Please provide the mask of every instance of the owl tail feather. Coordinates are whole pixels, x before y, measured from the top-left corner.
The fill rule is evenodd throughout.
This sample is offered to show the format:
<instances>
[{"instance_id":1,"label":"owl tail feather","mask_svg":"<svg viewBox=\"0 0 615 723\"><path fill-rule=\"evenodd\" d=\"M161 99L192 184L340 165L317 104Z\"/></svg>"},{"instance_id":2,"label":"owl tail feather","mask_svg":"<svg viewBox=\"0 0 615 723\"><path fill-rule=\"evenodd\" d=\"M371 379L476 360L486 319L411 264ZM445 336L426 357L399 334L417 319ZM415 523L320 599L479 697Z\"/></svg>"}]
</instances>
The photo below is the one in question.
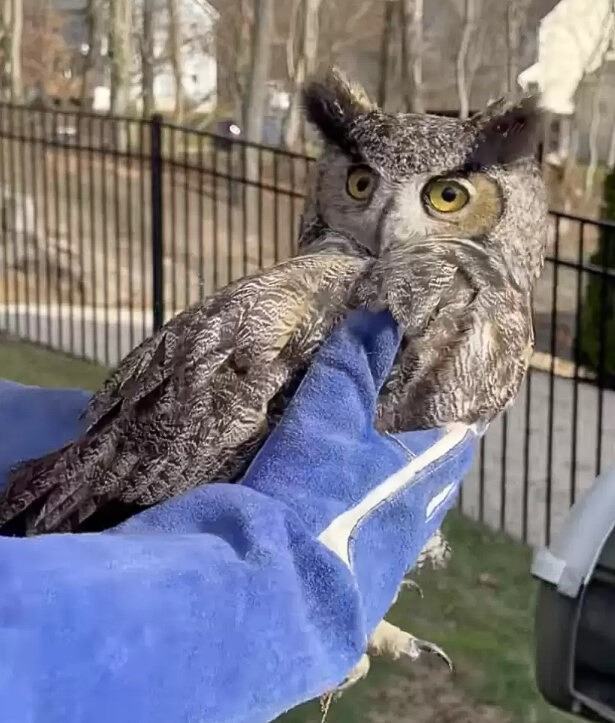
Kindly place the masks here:
<instances>
[{"instance_id":1,"label":"owl tail feather","mask_svg":"<svg viewBox=\"0 0 615 723\"><path fill-rule=\"evenodd\" d=\"M95 511L94 497L113 497L113 486L107 475L110 463L115 456L120 429L116 426L111 426L93 438L87 434L78 440L40 458L26 462L13 470L8 487L0 501L0 534L24 535L43 534L52 532L75 531L87 517Z\"/></svg>"},{"instance_id":2,"label":"owl tail feather","mask_svg":"<svg viewBox=\"0 0 615 723\"><path fill-rule=\"evenodd\" d=\"M56 480L51 473L69 445L38 458L24 462L12 469L9 478L8 486L0 498L0 535L23 536L29 534L33 522L46 502L56 485Z\"/></svg>"}]
</instances>

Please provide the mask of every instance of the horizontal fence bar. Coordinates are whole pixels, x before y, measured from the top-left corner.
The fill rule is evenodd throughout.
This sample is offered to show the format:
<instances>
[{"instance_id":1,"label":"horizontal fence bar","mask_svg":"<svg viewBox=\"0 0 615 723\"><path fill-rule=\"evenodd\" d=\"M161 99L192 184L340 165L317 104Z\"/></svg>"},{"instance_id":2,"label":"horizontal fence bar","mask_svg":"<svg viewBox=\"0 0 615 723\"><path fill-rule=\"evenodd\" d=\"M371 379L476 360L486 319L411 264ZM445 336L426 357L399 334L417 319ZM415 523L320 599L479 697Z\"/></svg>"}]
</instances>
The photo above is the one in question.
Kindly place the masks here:
<instances>
[{"instance_id":1,"label":"horizontal fence bar","mask_svg":"<svg viewBox=\"0 0 615 723\"><path fill-rule=\"evenodd\" d=\"M577 262L572 262L564 259L552 257L547 254L545 261L559 267L564 267L582 272L586 272L593 275L602 276L615 281L615 270L609 268L605 268L594 264L580 264ZM600 227L602 226L602 222L590 222L586 220L583 222L588 225L590 224Z\"/></svg>"},{"instance_id":2,"label":"horizontal fence bar","mask_svg":"<svg viewBox=\"0 0 615 723\"><path fill-rule=\"evenodd\" d=\"M311 161L316 160L315 157L281 148L276 146L249 141L240 137L231 137L196 128L189 128L164 121L163 128L199 137L208 138L212 140L230 142L233 146L276 153L282 156L298 160L306 160Z\"/></svg>"}]
</instances>

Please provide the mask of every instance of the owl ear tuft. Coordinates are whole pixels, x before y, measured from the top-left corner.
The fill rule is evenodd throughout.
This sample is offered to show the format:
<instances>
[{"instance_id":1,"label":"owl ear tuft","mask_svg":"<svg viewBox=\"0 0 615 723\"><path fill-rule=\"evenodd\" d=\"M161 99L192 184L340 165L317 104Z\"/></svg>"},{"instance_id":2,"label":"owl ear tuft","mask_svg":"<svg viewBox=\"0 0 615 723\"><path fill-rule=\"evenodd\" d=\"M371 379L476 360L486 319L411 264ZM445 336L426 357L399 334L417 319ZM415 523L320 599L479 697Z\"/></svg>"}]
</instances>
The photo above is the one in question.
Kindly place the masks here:
<instances>
[{"instance_id":1,"label":"owl ear tuft","mask_svg":"<svg viewBox=\"0 0 615 723\"><path fill-rule=\"evenodd\" d=\"M302 92L302 102L307 118L320 132L326 140L338 146L346 152L351 152L352 143L349 138L349 128L351 123L355 118L376 108L369 99L365 91L360 85L350 82L339 69L334 67L321 77L316 77L306 83Z\"/></svg>"},{"instance_id":2,"label":"owl ear tuft","mask_svg":"<svg viewBox=\"0 0 615 723\"><path fill-rule=\"evenodd\" d=\"M482 165L503 165L535 156L540 138L544 115L537 96L528 96L515 103L510 103L501 98L489 105L486 110L467 121L477 128L477 140L472 160Z\"/></svg>"}]
</instances>

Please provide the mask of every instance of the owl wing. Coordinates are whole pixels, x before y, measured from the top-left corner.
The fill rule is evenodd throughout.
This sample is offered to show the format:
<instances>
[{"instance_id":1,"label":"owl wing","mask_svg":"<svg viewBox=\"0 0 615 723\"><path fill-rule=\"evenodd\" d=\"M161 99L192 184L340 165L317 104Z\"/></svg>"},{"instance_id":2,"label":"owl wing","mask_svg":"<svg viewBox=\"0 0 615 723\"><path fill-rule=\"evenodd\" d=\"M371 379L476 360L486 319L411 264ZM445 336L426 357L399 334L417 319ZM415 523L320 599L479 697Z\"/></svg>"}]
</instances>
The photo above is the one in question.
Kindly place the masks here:
<instances>
[{"instance_id":1,"label":"owl wing","mask_svg":"<svg viewBox=\"0 0 615 723\"><path fill-rule=\"evenodd\" d=\"M0 502L0 529L33 533L83 529L97 516L107 527L136 509L154 504L207 481L233 478L239 475L269 432L270 410L293 383L333 324L347 308L351 288L366 264L363 260L335 254L316 254L291 260L262 273L236 282L199 306L185 310L128 355L88 405L86 431L82 437L62 449L17 467Z\"/></svg>"}]
</instances>

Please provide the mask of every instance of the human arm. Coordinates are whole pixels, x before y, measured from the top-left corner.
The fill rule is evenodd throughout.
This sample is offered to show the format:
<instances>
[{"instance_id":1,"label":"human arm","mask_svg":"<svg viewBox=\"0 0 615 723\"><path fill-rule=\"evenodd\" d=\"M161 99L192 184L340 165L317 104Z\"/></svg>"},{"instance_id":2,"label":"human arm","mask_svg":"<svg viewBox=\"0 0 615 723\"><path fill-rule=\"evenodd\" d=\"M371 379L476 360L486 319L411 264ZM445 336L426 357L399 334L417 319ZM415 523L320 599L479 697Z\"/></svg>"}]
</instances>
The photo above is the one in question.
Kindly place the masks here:
<instances>
[{"instance_id":1,"label":"human arm","mask_svg":"<svg viewBox=\"0 0 615 723\"><path fill-rule=\"evenodd\" d=\"M399 332L388 314L371 314L355 313L324 345L281 422L253 462L241 484L209 484L138 515L112 531L98 534L54 535L26 539L0 538L0 693L7 719L46 723L111 720L156 723L204 721L265 721L338 685L364 652L367 638L388 609L403 576L454 501L458 485L470 466L474 444L473 431L458 426L447 433L435 430L389 437L375 432L373 420L377 392L390 367L399 342ZM0 471L16 460L9 442L0 444ZM38 416L33 408L23 418L22 436L28 436L28 416Z\"/></svg>"}]
</instances>

